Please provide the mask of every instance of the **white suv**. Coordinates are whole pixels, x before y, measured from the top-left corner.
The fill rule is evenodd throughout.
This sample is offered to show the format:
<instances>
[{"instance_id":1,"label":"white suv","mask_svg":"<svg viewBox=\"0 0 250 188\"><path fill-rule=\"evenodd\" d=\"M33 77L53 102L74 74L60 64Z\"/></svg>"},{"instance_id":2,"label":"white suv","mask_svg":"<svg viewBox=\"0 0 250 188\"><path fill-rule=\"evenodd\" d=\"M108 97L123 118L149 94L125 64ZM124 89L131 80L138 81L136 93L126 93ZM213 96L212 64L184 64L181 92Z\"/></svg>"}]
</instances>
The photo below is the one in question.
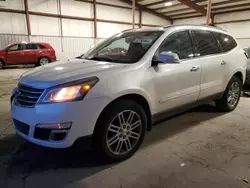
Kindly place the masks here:
<instances>
[{"instance_id":1,"label":"white suv","mask_svg":"<svg viewBox=\"0 0 250 188\"><path fill-rule=\"evenodd\" d=\"M58 148L70 147L74 142L80 139L86 143L91 140L92 146L97 148L99 152L109 159L116 160L122 160L131 156L139 147L144 137L146 131L151 129L151 125L159 119L193 107L207 100L215 100L218 107L224 111L233 111L240 100L241 89L245 79L247 60L243 50L229 34L218 28L206 26L183 25L146 29L126 30L108 39L81 56L66 62L55 63L33 69L21 76L18 87L14 89L11 101L11 112L16 132L21 137L33 143L47 147Z\"/></svg>"}]
</instances>

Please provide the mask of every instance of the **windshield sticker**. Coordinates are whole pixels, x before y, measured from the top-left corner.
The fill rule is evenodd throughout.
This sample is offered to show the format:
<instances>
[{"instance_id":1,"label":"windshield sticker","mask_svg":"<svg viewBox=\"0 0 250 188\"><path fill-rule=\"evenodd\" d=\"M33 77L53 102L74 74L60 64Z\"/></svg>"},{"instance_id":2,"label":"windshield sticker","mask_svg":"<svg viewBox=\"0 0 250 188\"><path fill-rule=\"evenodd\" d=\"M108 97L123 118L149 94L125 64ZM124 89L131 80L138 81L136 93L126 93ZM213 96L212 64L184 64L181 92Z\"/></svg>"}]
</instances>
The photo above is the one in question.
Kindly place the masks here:
<instances>
[{"instance_id":1,"label":"windshield sticker","mask_svg":"<svg viewBox=\"0 0 250 188\"><path fill-rule=\"evenodd\" d=\"M152 41L152 39L137 39L133 41L133 43L137 43L146 44L150 44Z\"/></svg>"}]
</instances>

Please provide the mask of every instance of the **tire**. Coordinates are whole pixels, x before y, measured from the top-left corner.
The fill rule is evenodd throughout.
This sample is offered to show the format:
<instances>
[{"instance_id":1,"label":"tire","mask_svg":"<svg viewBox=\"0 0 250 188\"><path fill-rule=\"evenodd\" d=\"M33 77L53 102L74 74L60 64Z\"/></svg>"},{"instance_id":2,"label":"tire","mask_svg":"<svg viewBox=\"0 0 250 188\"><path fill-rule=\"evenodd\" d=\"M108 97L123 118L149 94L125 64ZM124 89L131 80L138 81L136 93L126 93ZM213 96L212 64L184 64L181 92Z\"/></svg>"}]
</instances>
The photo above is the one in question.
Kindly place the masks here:
<instances>
[{"instance_id":1,"label":"tire","mask_svg":"<svg viewBox=\"0 0 250 188\"><path fill-rule=\"evenodd\" d=\"M147 125L147 119L146 114L142 107L134 101L130 100L118 100L110 104L107 109L103 112L98 120L94 133L94 145L97 152L103 156L106 160L114 162L115 161L121 161L126 159L132 156L138 149L143 141ZM120 125L122 122L122 128Z\"/></svg>"},{"instance_id":2,"label":"tire","mask_svg":"<svg viewBox=\"0 0 250 188\"><path fill-rule=\"evenodd\" d=\"M5 67L5 66L4 62L0 59L0 69L4 69Z\"/></svg>"},{"instance_id":3,"label":"tire","mask_svg":"<svg viewBox=\"0 0 250 188\"><path fill-rule=\"evenodd\" d=\"M49 58L45 57L42 57L39 59L38 66L42 66L48 64L50 62Z\"/></svg>"},{"instance_id":4,"label":"tire","mask_svg":"<svg viewBox=\"0 0 250 188\"><path fill-rule=\"evenodd\" d=\"M240 79L238 77L234 76L233 76L229 82L225 91L222 98L216 101L216 106L221 110L225 112L229 112L234 110L237 106L239 102L241 94L242 88L242 83ZM230 97L231 99L231 100L229 99Z\"/></svg>"}]
</instances>

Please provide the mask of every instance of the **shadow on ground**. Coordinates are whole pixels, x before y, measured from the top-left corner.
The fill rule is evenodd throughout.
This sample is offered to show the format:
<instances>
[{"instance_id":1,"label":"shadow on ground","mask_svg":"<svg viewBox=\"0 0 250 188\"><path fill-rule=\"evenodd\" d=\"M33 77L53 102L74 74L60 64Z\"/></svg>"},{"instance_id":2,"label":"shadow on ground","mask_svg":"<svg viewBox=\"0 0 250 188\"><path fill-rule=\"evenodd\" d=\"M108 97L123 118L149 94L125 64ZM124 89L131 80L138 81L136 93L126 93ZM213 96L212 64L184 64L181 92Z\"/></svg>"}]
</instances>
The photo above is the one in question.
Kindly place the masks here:
<instances>
[{"instance_id":1,"label":"shadow on ground","mask_svg":"<svg viewBox=\"0 0 250 188\"><path fill-rule=\"evenodd\" d=\"M48 171L50 170L67 169L69 174L72 169L80 169L84 171L73 176L72 175L67 177L69 179L63 179L61 183L73 182L82 179L99 172L115 164L107 164L98 157L94 155L92 151L80 151L74 147L67 149L51 149L38 146L25 142L17 146L16 139L13 135L2 141L0 145L5 144L7 145L1 154L5 153L5 154L14 149L14 144L17 148L9 157L5 162L8 177L18 177L24 179L32 173L36 173ZM152 132L146 136L145 142L143 143L142 148L144 148L157 143L162 140L184 131L189 128L197 125L204 121L215 118L223 114L216 111L214 107L210 105L206 105L193 109L193 110L171 118L154 126Z\"/></svg>"},{"instance_id":2,"label":"shadow on ground","mask_svg":"<svg viewBox=\"0 0 250 188\"><path fill-rule=\"evenodd\" d=\"M22 69L33 68L36 66L32 65L10 65L3 68L6 69Z\"/></svg>"}]
</instances>

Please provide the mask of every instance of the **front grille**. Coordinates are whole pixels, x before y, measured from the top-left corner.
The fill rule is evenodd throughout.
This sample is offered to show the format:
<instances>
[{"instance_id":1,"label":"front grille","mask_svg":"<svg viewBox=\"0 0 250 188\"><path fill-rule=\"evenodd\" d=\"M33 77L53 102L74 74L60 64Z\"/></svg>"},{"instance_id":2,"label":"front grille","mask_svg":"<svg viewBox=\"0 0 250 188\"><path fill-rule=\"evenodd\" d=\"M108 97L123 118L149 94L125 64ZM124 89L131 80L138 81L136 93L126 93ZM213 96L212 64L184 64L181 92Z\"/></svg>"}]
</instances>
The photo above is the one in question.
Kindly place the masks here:
<instances>
[{"instance_id":1,"label":"front grille","mask_svg":"<svg viewBox=\"0 0 250 188\"><path fill-rule=\"evenodd\" d=\"M16 94L16 98L15 98L17 105L25 106L29 107L33 107L35 105L39 98L42 94L44 90L45 89L39 89L28 86L22 84L18 84L18 89Z\"/></svg>"},{"instance_id":2,"label":"front grille","mask_svg":"<svg viewBox=\"0 0 250 188\"><path fill-rule=\"evenodd\" d=\"M36 127L35 130L34 134L34 138L40 139L43 140L49 140L50 135L51 131L52 130L48 129Z\"/></svg>"},{"instance_id":3,"label":"front grille","mask_svg":"<svg viewBox=\"0 0 250 188\"><path fill-rule=\"evenodd\" d=\"M14 125L17 130L22 133L26 135L30 134L29 133L30 126L26 124L15 119L13 119Z\"/></svg>"}]
</instances>

